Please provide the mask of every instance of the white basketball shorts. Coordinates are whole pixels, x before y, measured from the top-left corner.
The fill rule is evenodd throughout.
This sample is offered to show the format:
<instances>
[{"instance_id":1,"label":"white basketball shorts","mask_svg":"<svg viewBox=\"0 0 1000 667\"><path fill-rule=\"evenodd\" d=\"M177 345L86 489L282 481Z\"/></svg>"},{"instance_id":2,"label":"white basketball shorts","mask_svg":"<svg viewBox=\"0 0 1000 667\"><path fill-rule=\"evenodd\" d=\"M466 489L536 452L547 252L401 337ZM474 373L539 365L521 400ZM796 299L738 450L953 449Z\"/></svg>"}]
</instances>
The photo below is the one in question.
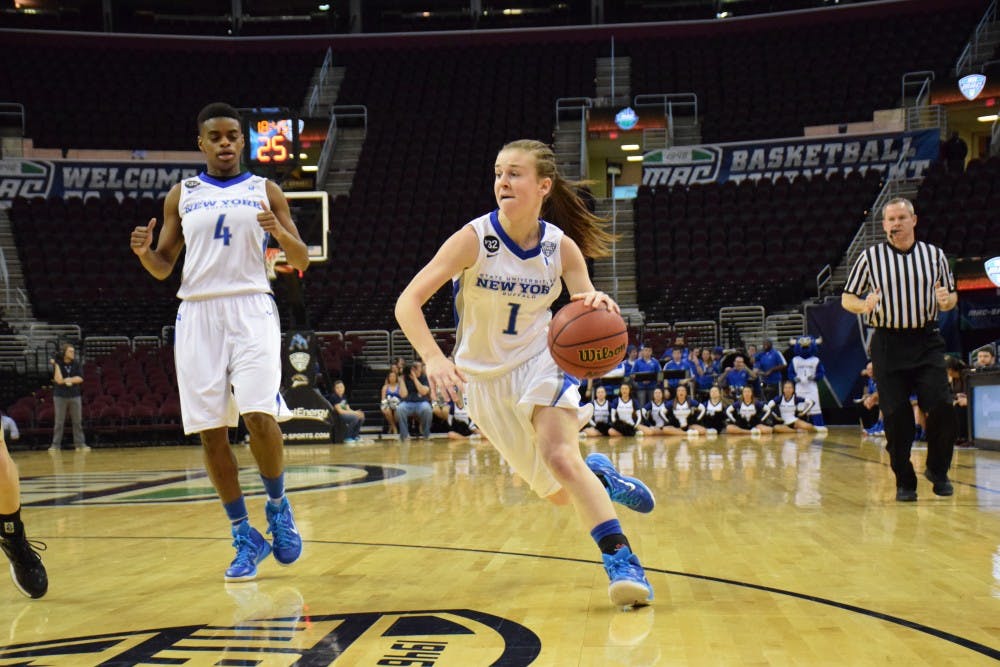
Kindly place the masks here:
<instances>
[{"instance_id":1,"label":"white basketball shorts","mask_svg":"<svg viewBox=\"0 0 1000 667\"><path fill-rule=\"evenodd\" d=\"M559 491L561 486L548 469L538 451L535 431L531 418L536 406L563 407L578 411L580 398L577 381L564 373L557 367L547 350L540 354L502 376L483 380L470 378L467 387L467 405L472 420L500 453L514 471L524 479L538 496L547 497Z\"/></svg>"},{"instance_id":2,"label":"white basketball shorts","mask_svg":"<svg viewBox=\"0 0 1000 667\"><path fill-rule=\"evenodd\" d=\"M280 321L276 305L270 294L253 293L198 300L184 300L179 306L175 329L175 361L184 430L186 435L224 426L235 427L238 423L238 415L253 412L270 414L280 421L290 420L291 414L280 393L281 371L281 344Z\"/></svg>"}]
</instances>

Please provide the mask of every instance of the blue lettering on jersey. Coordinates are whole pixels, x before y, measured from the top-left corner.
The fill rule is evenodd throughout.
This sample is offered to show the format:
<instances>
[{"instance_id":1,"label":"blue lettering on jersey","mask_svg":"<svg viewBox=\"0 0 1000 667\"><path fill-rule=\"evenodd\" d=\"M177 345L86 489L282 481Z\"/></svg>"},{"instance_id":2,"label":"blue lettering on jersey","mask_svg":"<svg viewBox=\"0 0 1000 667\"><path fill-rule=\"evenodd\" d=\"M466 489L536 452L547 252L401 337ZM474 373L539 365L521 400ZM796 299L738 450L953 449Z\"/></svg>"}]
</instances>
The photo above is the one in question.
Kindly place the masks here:
<instances>
[{"instance_id":1,"label":"blue lettering on jersey","mask_svg":"<svg viewBox=\"0 0 1000 667\"><path fill-rule=\"evenodd\" d=\"M261 201L255 199L241 198L233 199L205 200L186 203L182 212L182 216L199 209L225 209L242 207L263 208Z\"/></svg>"},{"instance_id":2,"label":"blue lettering on jersey","mask_svg":"<svg viewBox=\"0 0 1000 667\"><path fill-rule=\"evenodd\" d=\"M476 279L476 287L498 292L507 295L515 295L532 298L549 294L555 282L543 279L526 279L507 276L494 276L486 274L480 274Z\"/></svg>"}]
</instances>

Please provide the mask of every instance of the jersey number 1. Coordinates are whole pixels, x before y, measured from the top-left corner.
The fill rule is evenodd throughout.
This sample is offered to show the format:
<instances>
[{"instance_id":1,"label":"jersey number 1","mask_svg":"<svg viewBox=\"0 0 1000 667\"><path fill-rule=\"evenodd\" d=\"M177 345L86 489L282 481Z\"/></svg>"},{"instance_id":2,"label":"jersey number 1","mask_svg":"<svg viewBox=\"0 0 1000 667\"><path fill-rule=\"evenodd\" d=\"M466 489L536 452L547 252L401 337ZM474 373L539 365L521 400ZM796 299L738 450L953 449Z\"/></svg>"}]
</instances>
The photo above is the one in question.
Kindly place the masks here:
<instances>
[{"instance_id":1,"label":"jersey number 1","mask_svg":"<svg viewBox=\"0 0 1000 667\"><path fill-rule=\"evenodd\" d=\"M223 224L224 223L225 213L219 216L217 221L213 238L218 239L222 239L225 246L230 245L231 233L229 227Z\"/></svg>"},{"instance_id":2,"label":"jersey number 1","mask_svg":"<svg viewBox=\"0 0 1000 667\"><path fill-rule=\"evenodd\" d=\"M516 324L517 315L521 304L516 303L509 303L510 309L510 313L507 328L501 332L504 334L511 335L517 335Z\"/></svg>"}]
</instances>

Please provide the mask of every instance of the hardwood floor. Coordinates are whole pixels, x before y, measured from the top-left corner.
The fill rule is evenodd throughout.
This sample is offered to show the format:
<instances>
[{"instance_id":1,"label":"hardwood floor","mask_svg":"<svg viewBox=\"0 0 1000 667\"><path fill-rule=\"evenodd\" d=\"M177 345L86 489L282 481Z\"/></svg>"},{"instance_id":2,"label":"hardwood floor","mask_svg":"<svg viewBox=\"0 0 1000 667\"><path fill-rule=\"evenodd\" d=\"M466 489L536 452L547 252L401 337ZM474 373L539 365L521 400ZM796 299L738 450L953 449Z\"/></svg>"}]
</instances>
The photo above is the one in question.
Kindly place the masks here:
<instances>
[{"instance_id":1,"label":"hardwood floor","mask_svg":"<svg viewBox=\"0 0 1000 667\"><path fill-rule=\"evenodd\" d=\"M290 445L286 448L289 495L305 545L302 559L287 568L264 560L256 582L226 585L221 577L233 554L227 519L205 474L199 447L96 449L89 452L17 452L28 537L44 541L50 588L46 598L32 601L0 581L0 665L507 665L987 665L1000 661L1000 452L957 450L951 474L956 495L939 499L921 476L918 503L897 503L885 448L845 426L824 437L588 439L580 442L584 453L603 451L625 472L643 478L656 493L657 508L646 516L620 508L620 518L656 592L652 607L625 611L611 607L599 552L572 510L541 502L508 469L488 443L477 441L378 441L355 446ZM248 448L236 445L253 524L264 533L262 488ZM922 474L925 451L916 449L913 461Z\"/></svg>"}]
</instances>

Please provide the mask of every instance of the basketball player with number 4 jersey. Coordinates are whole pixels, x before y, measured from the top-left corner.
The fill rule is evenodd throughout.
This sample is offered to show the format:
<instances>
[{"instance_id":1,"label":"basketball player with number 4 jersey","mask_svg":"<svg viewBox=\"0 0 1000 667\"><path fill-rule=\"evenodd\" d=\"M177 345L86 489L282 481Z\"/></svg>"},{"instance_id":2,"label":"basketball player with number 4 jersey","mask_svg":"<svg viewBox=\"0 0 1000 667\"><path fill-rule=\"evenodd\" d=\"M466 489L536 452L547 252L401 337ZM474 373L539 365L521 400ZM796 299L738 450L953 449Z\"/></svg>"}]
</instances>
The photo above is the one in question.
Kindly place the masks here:
<instances>
[{"instance_id":1,"label":"basketball player with number 4 jersey","mask_svg":"<svg viewBox=\"0 0 1000 667\"><path fill-rule=\"evenodd\" d=\"M236 556L223 576L227 582L255 579L258 564L272 552L279 563L287 566L299 558L302 545L285 492L283 439L278 423L292 416L279 392L281 376L281 344L280 321L266 272L265 253L269 238L275 238L291 265L303 272L309 265L308 251L291 218L287 200L277 184L242 170L240 161L245 143L238 112L229 105L214 102L198 113L198 146L206 158L206 171L173 186L165 200L163 223L155 250L152 245L157 219L133 228L130 247L150 274L162 281L171 275L182 248L186 248L175 329L175 360L185 434L198 433L203 446L207 471L230 520ZM228 428L236 426L242 414L250 435L250 447L268 496L265 510L271 543L251 526L239 478L239 468L228 439Z\"/></svg>"},{"instance_id":2,"label":"basketball player with number 4 jersey","mask_svg":"<svg viewBox=\"0 0 1000 667\"><path fill-rule=\"evenodd\" d=\"M431 390L455 400L464 388L471 418L519 476L523 477L537 494L558 504L573 503L597 544L610 579L609 597L616 606L648 605L653 590L619 523L612 500L644 513L653 509L653 495L641 481L621 475L606 456L592 453L584 462L578 443L579 383L556 366L546 342L552 307L564 280L572 298L594 308L605 306L617 313L619 307L607 295L594 289L583 256L606 256L610 239L600 219L591 214L570 184L557 173L553 151L540 141L520 140L503 146L494 165L494 195L499 208L466 224L445 242L436 255L413 279L397 300L396 317L414 349L424 359ZM454 363L445 356L429 330L421 307L447 282L452 280L458 319ZM543 207L555 224L541 219Z\"/></svg>"}]
</instances>

